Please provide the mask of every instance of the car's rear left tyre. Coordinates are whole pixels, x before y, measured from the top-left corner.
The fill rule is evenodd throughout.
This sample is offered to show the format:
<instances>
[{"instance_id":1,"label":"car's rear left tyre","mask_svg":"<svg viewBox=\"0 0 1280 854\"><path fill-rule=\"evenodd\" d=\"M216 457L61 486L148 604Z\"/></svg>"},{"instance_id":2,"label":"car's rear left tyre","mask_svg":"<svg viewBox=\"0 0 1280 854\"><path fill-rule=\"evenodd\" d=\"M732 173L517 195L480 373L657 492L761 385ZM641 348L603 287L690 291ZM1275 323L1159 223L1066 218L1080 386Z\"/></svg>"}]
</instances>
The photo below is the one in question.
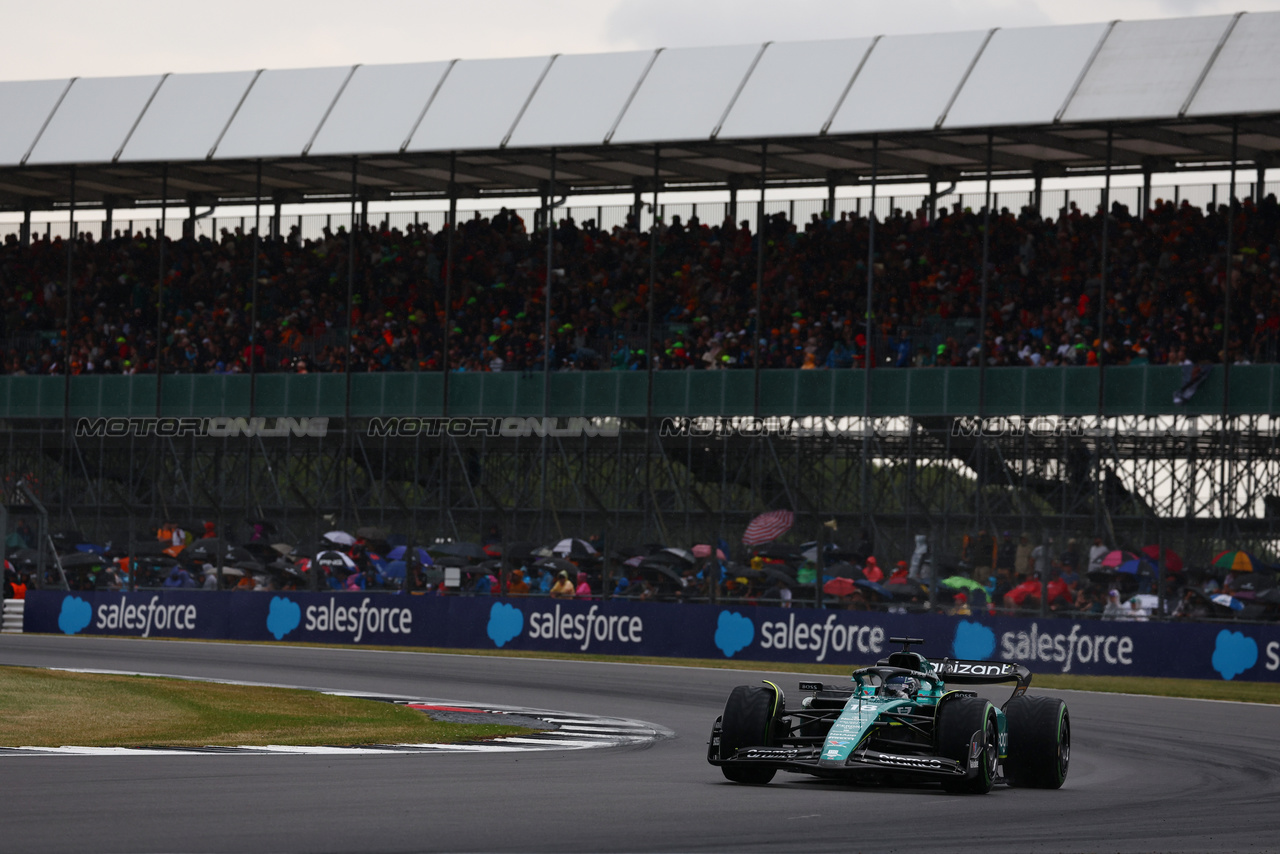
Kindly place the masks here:
<instances>
[{"instance_id":1,"label":"car's rear left tyre","mask_svg":"<svg viewBox=\"0 0 1280 854\"><path fill-rule=\"evenodd\" d=\"M942 704L939 709L935 728L936 748L940 756L957 761L965 771L964 777L946 778L942 786L949 792L983 794L989 792L994 784L998 754L998 727L995 708L987 701L976 697L958 697ZM971 745L975 733L980 734L977 756L971 756ZM970 759L975 760L974 767L970 767Z\"/></svg>"},{"instance_id":2,"label":"car's rear left tyre","mask_svg":"<svg viewBox=\"0 0 1280 854\"><path fill-rule=\"evenodd\" d=\"M1065 702L1055 698L1022 696L1010 700L1004 708L1008 726L1008 757L1005 762L1005 769L1011 785L1019 787L1057 789L1065 782L1070 760L1070 720Z\"/></svg>"},{"instance_id":3,"label":"car's rear left tyre","mask_svg":"<svg viewBox=\"0 0 1280 854\"><path fill-rule=\"evenodd\" d=\"M773 725L778 699L776 691L771 687L749 686L737 686L731 693L726 704L721 724L720 759L730 759L740 748L768 746L772 743ZM725 777L732 782L750 784L766 784L775 776L776 768L728 764L720 767Z\"/></svg>"}]
</instances>

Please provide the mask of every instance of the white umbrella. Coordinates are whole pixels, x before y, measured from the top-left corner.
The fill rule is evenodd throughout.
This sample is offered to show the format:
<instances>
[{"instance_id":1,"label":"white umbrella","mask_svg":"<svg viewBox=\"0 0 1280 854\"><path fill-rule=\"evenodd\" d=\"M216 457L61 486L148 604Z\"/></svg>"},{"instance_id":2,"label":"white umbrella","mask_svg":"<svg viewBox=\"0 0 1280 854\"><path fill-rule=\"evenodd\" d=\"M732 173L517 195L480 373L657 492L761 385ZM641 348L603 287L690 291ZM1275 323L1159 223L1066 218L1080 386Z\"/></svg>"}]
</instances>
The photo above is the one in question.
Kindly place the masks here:
<instances>
[{"instance_id":1,"label":"white umbrella","mask_svg":"<svg viewBox=\"0 0 1280 854\"><path fill-rule=\"evenodd\" d=\"M592 555L597 554L597 552L591 544L586 541L575 538L566 538L558 542L552 549L553 555L562 557Z\"/></svg>"},{"instance_id":2,"label":"white umbrella","mask_svg":"<svg viewBox=\"0 0 1280 854\"><path fill-rule=\"evenodd\" d=\"M333 543L350 546L355 544L356 538L349 533L342 531L337 530L324 533L323 538Z\"/></svg>"}]
</instances>

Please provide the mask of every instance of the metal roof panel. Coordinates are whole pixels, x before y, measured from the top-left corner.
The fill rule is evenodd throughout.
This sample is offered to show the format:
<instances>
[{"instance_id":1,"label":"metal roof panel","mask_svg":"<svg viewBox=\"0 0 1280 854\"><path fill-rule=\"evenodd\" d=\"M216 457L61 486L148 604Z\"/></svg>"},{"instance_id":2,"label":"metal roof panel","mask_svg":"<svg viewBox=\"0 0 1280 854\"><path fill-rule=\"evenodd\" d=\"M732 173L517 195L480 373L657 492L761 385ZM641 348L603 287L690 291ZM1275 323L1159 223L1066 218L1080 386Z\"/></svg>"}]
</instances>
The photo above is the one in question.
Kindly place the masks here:
<instances>
[{"instance_id":1,"label":"metal roof panel","mask_svg":"<svg viewBox=\"0 0 1280 854\"><path fill-rule=\"evenodd\" d=\"M351 66L263 71L244 100L213 155L217 159L240 159L300 156L315 133L343 83L351 73Z\"/></svg>"},{"instance_id":2,"label":"metal roof panel","mask_svg":"<svg viewBox=\"0 0 1280 854\"><path fill-rule=\"evenodd\" d=\"M667 49L660 53L611 137L611 143L626 143L709 139L742 83L751 64L760 53L760 44L698 48Z\"/></svg>"},{"instance_id":3,"label":"metal roof panel","mask_svg":"<svg viewBox=\"0 0 1280 854\"><path fill-rule=\"evenodd\" d=\"M27 153L68 85L69 79L22 81L0 83L0 115L4 115L4 121L0 123L0 166L17 166Z\"/></svg>"},{"instance_id":4,"label":"metal roof panel","mask_svg":"<svg viewBox=\"0 0 1280 854\"><path fill-rule=\"evenodd\" d=\"M450 65L448 61L361 66L356 69L308 151L309 155L336 155L398 152L404 144Z\"/></svg>"},{"instance_id":5,"label":"metal roof panel","mask_svg":"<svg viewBox=\"0 0 1280 854\"><path fill-rule=\"evenodd\" d=\"M816 136L831 115L859 65L874 41L870 38L774 43L768 46L728 115L718 135L717 139L799 136Z\"/></svg>"},{"instance_id":6,"label":"metal roof panel","mask_svg":"<svg viewBox=\"0 0 1280 854\"><path fill-rule=\"evenodd\" d=\"M120 149L162 78L162 74L126 77L80 78L73 83L26 161L29 165L70 163L83 164L110 163Z\"/></svg>"},{"instance_id":7,"label":"metal roof panel","mask_svg":"<svg viewBox=\"0 0 1280 854\"><path fill-rule=\"evenodd\" d=\"M1187 111L1188 117L1242 113L1280 112L1280 12L1260 14L1247 14L1241 17L1209 71Z\"/></svg>"},{"instance_id":8,"label":"metal roof panel","mask_svg":"<svg viewBox=\"0 0 1280 854\"><path fill-rule=\"evenodd\" d=\"M560 56L552 66L528 105L507 144L512 147L587 145L601 144L612 128L654 55L653 50L616 53Z\"/></svg>"},{"instance_id":9,"label":"metal roof panel","mask_svg":"<svg viewBox=\"0 0 1280 854\"><path fill-rule=\"evenodd\" d=\"M495 149L500 147L549 62L547 55L517 58L457 61L440 89L406 149L410 151L450 151Z\"/></svg>"},{"instance_id":10,"label":"metal roof panel","mask_svg":"<svg viewBox=\"0 0 1280 854\"><path fill-rule=\"evenodd\" d=\"M228 123L254 77L255 71L170 75L163 83L130 137L119 158L119 162L200 160L206 158Z\"/></svg>"},{"instance_id":11,"label":"metal roof panel","mask_svg":"<svg viewBox=\"0 0 1280 854\"><path fill-rule=\"evenodd\" d=\"M956 33L886 36L877 43L832 122L828 132L834 134L927 130L934 128L987 37L989 30Z\"/></svg>"},{"instance_id":12,"label":"metal roof panel","mask_svg":"<svg viewBox=\"0 0 1280 854\"><path fill-rule=\"evenodd\" d=\"M1134 120L1176 117L1233 17L1229 15L1203 17L1121 22L1111 32L1062 117L1063 122L1083 122L1113 120Z\"/></svg>"}]
</instances>

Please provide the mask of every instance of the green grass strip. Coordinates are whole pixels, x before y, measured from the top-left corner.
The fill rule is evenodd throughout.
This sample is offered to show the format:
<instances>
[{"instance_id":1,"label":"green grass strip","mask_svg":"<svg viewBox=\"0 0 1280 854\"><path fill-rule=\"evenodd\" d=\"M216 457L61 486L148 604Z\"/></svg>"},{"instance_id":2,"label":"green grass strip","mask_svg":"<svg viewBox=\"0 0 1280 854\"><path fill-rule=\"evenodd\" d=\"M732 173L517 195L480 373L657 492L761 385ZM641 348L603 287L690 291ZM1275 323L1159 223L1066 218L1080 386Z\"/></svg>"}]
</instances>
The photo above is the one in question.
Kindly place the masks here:
<instances>
[{"instance_id":1,"label":"green grass strip","mask_svg":"<svg viewBox=\"0 0 1280 854\"><path fill-rule=\"evenodd\" d=\"M1275 704L1280 704L1280 684L1260 682L1200 680L1142 677L1034 673L1031 687L1110 693L1120 693ZM289 644L322 648L375 649L390 651L537 659L694 667L724 670L779 672L842 677L845 681L858 665L809 664L761 661L625 656L530 651L474 650L441 648L310 644Z\"/></svg>"},{"instance_id":2,"label":"green grass strip","mask_svg":"<svg viewBox=\"0 0 1280 854\"><path fill-rule=\"evenodd\" d=\"M186 747L292 745L347 745L458 742L529 733L527 728L486 724L454 724L434 721L422 712L391 703L327 695L311 691L200 682L153 677L73 673L16 667L0 667L0 746Z\"/></svg>"}]
</instances>

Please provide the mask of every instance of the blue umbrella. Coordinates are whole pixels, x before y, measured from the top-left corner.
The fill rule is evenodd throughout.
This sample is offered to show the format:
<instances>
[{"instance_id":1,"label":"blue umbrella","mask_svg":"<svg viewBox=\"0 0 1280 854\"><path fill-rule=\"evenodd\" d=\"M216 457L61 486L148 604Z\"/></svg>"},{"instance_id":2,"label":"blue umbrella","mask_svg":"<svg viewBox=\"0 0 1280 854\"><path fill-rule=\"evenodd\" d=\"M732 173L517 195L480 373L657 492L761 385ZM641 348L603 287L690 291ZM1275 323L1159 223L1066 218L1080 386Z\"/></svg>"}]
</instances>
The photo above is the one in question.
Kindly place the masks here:
<instances>
[{"instance_id":1,"label":"blue umbrella","mask_svg":"<svg viewBox=\"0 0 1280 854\"><path fill-rule=\"evenodd\" d=\"M875 593L887 599L892 598L894 594L884 586L875 582L864 579L860 579L855 582L857 586Z\"/></svg>"},{"instance_id":2,"label":"blue umbrella","mask_svg":"<svg viewBox=\"0 0 1280 854\"><path fill-rule=\"evenodd\" d=\"M1244 603L1237 599L1226 594L1216 594L1211 597L1211 601L1219 605L1227 607L1235 611L1242 611L1244 608Z\"/></svg>"},{"instance_id":3,"label":"blue umbrella","mask_svg":"<svg viewBox=\"0 0 1280 854\"><path fill-rule=\"evenodd\" d=\"M1116 568L1117 572L1136 575L1139 574L1150 574L1154 572L1152 565L1147 560L1133 559L1120 564Z\"/></svg>"},{"instance_id":4,"label":"blue umbrella","mask_svg":"<svg viewBox=\"0 0 1280 854\"><path fill-rule=\"evenodd\" d=\"M392 560L404 560L408 551L406 546L401 545L394 548L388 552L387 557ZM416 547L415 550L420 563L424 566L434 565L434 561L424 548Z\"/></svg>"},{"instance_id":5,"label":"blue umbrella","mask_svg":"<svg viewBox=\"0 0 1280 854\"><path fill-rule=\"evenodd\" d=\"M386 578L399 579L404 579L406 575L406 563L402 560L391 560L386 566L383 574Z\"/></svg>"}]
</instances>

